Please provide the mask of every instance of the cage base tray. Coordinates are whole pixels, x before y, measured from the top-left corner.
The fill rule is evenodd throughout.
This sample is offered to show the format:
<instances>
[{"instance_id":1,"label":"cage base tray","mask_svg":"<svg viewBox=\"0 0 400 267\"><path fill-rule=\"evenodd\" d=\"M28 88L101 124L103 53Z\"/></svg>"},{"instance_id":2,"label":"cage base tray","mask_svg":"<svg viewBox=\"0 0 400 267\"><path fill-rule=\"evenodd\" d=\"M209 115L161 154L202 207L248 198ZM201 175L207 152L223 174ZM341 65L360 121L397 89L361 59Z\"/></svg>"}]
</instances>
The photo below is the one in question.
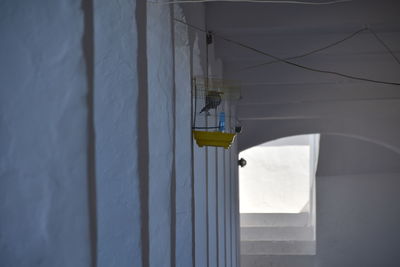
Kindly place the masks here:
<instances>
[{"instance_id":1,"label":"cage base tray","mask_svg":"<svg viewBox=\"0 0 400 267\"><path fill-rule=\"evenodd\" d=\"M198 146L201 147L205 146L224 147L226 150L230 147L233 142L236 135L235 133L214 132L200 131L193 131L193 135L195 139Z\"/></svg>"}]
</instances>

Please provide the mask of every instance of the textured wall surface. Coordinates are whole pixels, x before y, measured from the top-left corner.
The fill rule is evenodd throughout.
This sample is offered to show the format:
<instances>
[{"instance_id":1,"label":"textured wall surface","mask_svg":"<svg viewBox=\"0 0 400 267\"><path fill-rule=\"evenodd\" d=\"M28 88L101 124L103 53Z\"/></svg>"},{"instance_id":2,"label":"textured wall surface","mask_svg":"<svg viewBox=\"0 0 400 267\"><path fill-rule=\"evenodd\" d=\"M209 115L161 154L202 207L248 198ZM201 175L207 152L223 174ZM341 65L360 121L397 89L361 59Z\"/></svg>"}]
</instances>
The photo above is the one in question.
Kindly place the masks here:
<instances>
[{"instance_id":1,"label":"textured wall surface","mask_svg":"<svg viewBox=\"0 0 400 267\"><path fill-rule=\"evenodd\" d=\"M4 38L0 44L0 266L108 266L152 266L156 267L191 266L236 266L238 233L237 222L238 203L237 198L236 147L227 150L212 148L200 148L193 142L191 133L192 115L191 87L192 77L205 74L205 35L173 20L173 16L205 27L205 10L203 4L182 9L178 6L150 4L128 0L118 1L66 1L58 3L42 0L34 4L3 1L0 5L0 28ZM210 59L210 73L222 73L222 63L211 54Z\"/></svg>"},{"instance_id":2,"label":"textured wall surface","mask_svg":"<svg viewBox=\"0 0 400 267\"><path fill-rule=\"evenodd\" d=\"M400 200L398 192L400 174L393 162L399 162L400 156L392 151L377 144L343 136L326 135L322 137L317 179L317 266L397 266L400 259L397 252L399 247L398 242L400 235L397 229L400 222L400 209L397 204Z\"/></svg>"},{"instance_id":3,"label":"textured wall surface","mask_svg":"<svg viewBox=\"0 0 400 267\"><path fill-rule=\"evenodd\" d=\"M207 165L206 154L207 152L205 147L200 148L195 144L193 144L193 155L195 164L194 165L194 180L195 214L195 266L198 267L207 265L208 259L208 249L207 206ZM202 76L203 72L201 64L200 54L199 39L197 35L195 36L192 56L193 64L193 72L194 76L198 75ZM196 124L202 121L204 122L200 116L197 115ZM198 102L193 106L198 106L203 105L201 101L194 99Z\"/></svg>"},{"instance_id":4,"label":"textured wall surface","mask_svg":"<svg viewBox=\"0 0 400 267\"><path fill-rule=\"evenodd\" d=\"M140 204L138 162L138 118L137 114L139 105L138 93L137 54L137 33L135 19L135 1L123 1L119 2L96 0L94 4L95 63L95 97L94 106L95 110L96 152L97 213L98 221L98 266L141 266L141 237Z\"/></svg>"},{"instance_id":5,"label":"textured wall surface","mask_svg":"<svg viewBox=\"0 0 400 267\"><path fill-rule=\"evenodd\" d=\"M85 58L82 49L82 40L84 33L84 20L80 1L38 1L34 2L2 1L0 11L0 30L2 37L0 44L0 216L0 266L90 266L90 254L89 223L87 178L88 170L88 154L87 137L88 113L86 104L88 92L88 88Z\"/></svg>"},{"instance_id":6,"label":"textured wall surface","mask_svg":"<svg viewBox=\"0 0 400 267\"><path fill-rule=\"evenodd\" d=\"M188 27L183 24L177 23L174 25L175 67L175 123L176 121L175 144L176 188L176 199L175 203L176 207L176 248L175 252L176 260L176 266L192 266L193 262L193 234L192 227L193 223L192 212L192 194L193 178L192 173L193 163L192 159L191 114L191 62L190 58L191 54L191 49L189 44ZM185 17L180 6L175 6L174 13L174 17L185 21Z\"/></svg>"},{"instance_id":7,"label":"textured wall surface","mask_svg":"<svg viewBox=\"0 0 400 267\"><path fill-rule=\"evenodd\" d=\"M398 241L400 237L398 226L400 222L400 209L398 205L399 199L398 189L400 182L400 173L376 174L367 174L332 176L317 177L317 254L316 258L317 266L329 267L334 266L397 266L400 259L398 252L399 246Z\"/></svg>"},{"instance_id":8,"label":"textured wall surface","mask_svg":"<svg viewBox=\"0 0 400 267\"><path fill-rule=\"evenodd\" d=\"M154 267L171 266L171 245L170 241L172 237L171 228L171 184L173 177L174 147L174 115L173 111L174 107L173 89L174 85L173 60L173 45L172 41L170 9L169 5L149 5L147 10L148 22L147 48L148 54L148 91L149 147L149 222L150 266Z\"/></svg>"}]
</instances>

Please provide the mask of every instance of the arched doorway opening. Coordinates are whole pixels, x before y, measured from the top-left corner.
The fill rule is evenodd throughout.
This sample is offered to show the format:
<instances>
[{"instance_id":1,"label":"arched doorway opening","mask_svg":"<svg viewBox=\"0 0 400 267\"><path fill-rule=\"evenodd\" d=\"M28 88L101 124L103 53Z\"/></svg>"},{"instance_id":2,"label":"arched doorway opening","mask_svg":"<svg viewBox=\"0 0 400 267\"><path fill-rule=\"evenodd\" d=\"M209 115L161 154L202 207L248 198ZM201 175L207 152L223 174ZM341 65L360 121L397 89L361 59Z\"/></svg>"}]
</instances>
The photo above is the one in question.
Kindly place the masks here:
<instances>
[{"instance_id":1,"label":"arched doorway opening","mask_svg":"<svg viewBox=\"0 0 400 267\"><path fill-rule=\"evenodd\" d=\"M240 203L242 254L277 255L315 255L315 179L319 147L319 134L310 134L287 137L260 144L243 151L238 155L247 160L247 165L239 170Z\"/></svg>"}]
</instances>

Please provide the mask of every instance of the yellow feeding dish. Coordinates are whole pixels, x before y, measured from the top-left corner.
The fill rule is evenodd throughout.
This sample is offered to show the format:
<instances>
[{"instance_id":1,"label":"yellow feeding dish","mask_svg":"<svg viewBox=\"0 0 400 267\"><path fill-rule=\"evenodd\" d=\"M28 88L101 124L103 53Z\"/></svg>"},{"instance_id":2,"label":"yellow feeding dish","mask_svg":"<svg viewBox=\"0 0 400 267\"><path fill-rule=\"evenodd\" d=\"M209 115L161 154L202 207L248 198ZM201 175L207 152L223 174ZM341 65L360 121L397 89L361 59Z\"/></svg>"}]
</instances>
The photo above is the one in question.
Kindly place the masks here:
<instances>
[{"instance_id":1,"label":"yellow feeding dish","mask_svg":"<svg viewBox=\"0 0 400 267\"><path fill-rule=\"evenodd\" d=\"M197 144L200 147L207 146L224 147L226 150L230 147L234 140L236 134L220 132L195 131L193 131L193 134Z\"/></svg>"}]
</instances>

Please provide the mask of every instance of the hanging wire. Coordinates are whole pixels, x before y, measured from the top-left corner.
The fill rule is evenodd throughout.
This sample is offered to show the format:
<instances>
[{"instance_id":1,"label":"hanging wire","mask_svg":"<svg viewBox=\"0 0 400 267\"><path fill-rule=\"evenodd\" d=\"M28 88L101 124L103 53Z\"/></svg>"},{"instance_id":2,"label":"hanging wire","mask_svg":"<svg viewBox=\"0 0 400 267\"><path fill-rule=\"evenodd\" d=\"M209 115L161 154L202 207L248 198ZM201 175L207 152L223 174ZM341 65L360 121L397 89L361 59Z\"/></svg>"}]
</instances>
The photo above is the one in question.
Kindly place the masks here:
<instances>
[{"instance_id":1,"label":"hanging wire","mask_svg":"<svg viewBox=\"0 0 400 267\"><path fill-rule=\"evenodd\" d=\"M372 29L368 27L365 27L361 29L356 31L342 39L332 43L326 46L316 49L304 54L296 56L285 58L285 60L290 60L302 58L316 53L327 49L335 46L350 39L359 34L367 30L374 35L374 36L385 48L392 56L396 61L399 65L400 64L400 60L399 59L395 54L386 44ZM277 63L281 62L277 60L273 60L267 62L250 66L231 71L229 72L232 73L247 70L264 66L276 63Z\"/></svg>"},{"instance_id":2,"label":"hanging wire","mask_svg":"<svg viewBox=\"0 0 400 267\"><path fill-rule=\"evenodd\" d=\"M274 102L276 103L270 102L264 102L260 103L254 102L250 102L241 104L242 106L251 105L272 105L270 106L279 105L286 105L307 104L315 104L328 103L349 102L358 102L379 101L399 101L400 97L396 96L395 97L365 98L361 98L339 99L330 99L308 100L289 101L283 102Z\"/></svg>"},{"instance_id":3,"label":"hanging wire","mask_svg":"<svg viewBox=\"0 0 400 267\"><path fill-rule=\"evenodd\" d=\"M365 27L363 28L358 30L349 35L342 39L320 48L311 51L300 55L284 58L286 60L290 60L302 58L316 53L327 49L335 46L350 39L359 34L369 29ZM282 62L278 60L273 60L267 62L250 66L232 71L233 73L246 70L260 67L272 64Z\"/></svg>"},{"instance_id":4,"label":"hanging wire","mask_svg":"<svg viewBox=\"0 0 400 267\"><path fill-rule=\"evenodd\" d=\"M391 82L383 81L367 78L355 76L334 71L318 69L295 63L260 50L239 42L216 34L213 31L212 35L227 42L232 43L236 45L247 49L255 52L272 58L278 61L303 69L314 72L334 75L350 79L363 81L380 84L393 85L400 86L400 83L396 82ZM207 33L207 31L198 27L185 22L178 19L174 18L175 21L182 23L192 28L201 32Z\"/></svg>"},{"instance_id":5,"label":"hanging wire","mask_svg":"<svg viewBox=\"0 0 400 267\"><path fill-rule=\"evenodd\" d=\"M287 4L308 5L329 5L341 3L351 2L354 0L341 0L331 1L321 2L303 1L299 1L277 0L197 0L186 0L168 1L164 2L160 1L156 1L148 0L147 3L156 4L178 4L195 3L216 2L239 2L237 3L243 2L258 3L279 4Z\"/></svg>"},{"instance_id":6,"label":"hanging wire","mask_svg":"<svg viewBox=\"0 0 400 267\"><path fill-rule=\"evenodd\" d=\"M374 36L385 48L392 56L396 61L399 65L400 64L400 60L399 59L395 54L386 44L375 32L375 31L370 28L367 29L374 35Z\"/></svg>"}]
</instances>

